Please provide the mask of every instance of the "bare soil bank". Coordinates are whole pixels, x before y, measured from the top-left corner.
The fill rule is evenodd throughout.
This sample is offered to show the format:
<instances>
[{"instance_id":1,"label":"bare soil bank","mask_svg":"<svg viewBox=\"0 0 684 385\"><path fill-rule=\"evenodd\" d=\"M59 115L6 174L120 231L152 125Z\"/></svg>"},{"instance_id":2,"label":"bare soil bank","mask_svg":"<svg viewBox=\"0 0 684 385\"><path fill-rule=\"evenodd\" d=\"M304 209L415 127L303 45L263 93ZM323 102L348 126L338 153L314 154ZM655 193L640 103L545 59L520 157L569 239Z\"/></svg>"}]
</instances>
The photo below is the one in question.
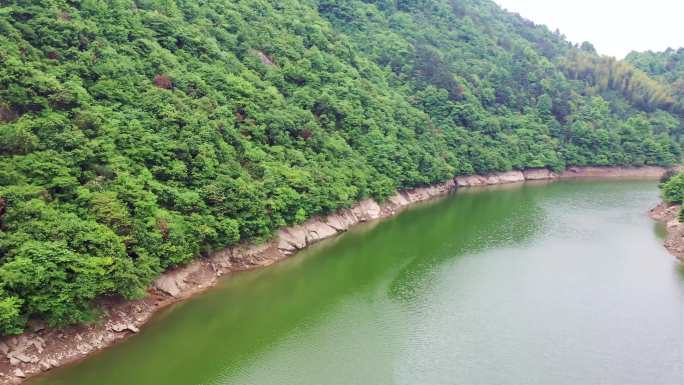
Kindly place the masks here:
<instances>
[{"instance_id":1,"label":"bare soil bank","mask_svg":"<svg viewBox=\"0 0 684 385\"><path fill-rule=\"evenodd\" d=\"M20 383L27 378L59 366L74 362L138 332L140 327L159 309L192 296L216 284L220 277L232 273L271 265L314 243L347 230L353 225L394 215L402 209L414 203L445 195L459 187L470 187L523 182L527 180L540 180L593 177L608 178L660 178L667 170L659 167L626 168L618 167L573 167L560 174L544 169L535 169L478 176L462 176L438 185L399 192L381 204L369 198L350 208L341 210L326 217L315 217L302 224L281 229L271 242L259 245L245 244L234 246L165 273L153 283L145 299L134 301L125 301L119 298L105 298L98 303L104 314L100 322L58 329L48 329L37 321L22 335L0 339L0 385ZM684 226L678 224L679 249L684 256Z\"/></svg>"}]
</instances>

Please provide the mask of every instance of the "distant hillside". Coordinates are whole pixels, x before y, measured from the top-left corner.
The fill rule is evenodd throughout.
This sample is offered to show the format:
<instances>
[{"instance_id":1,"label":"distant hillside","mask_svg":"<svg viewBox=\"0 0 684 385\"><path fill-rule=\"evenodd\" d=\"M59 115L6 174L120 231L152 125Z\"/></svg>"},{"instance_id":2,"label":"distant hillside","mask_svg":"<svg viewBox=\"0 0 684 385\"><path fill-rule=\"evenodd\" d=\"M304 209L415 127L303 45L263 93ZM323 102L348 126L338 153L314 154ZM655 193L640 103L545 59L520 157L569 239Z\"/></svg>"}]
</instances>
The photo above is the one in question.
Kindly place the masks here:
<instances>
[{"instance_id":1,"label":"distant hillside","mask_svg":"<svg viewBox=\"0 0 684 385\"><path fill-rule=\"evenodd\" d=\"M625 61L640 69L655 78L669 85L678 102L684 106L684 48L680 48L676 50L672 49L661 52L632 52L626 57Z\"/></svg>"},{"instance_id":2,"label":"distant hillside","mask_svg":"<svg viewBox=\"0 0 684 385\"><path fill-rule=\"evenodd\" d=\"M571 165L669 165L681 160L681 122L677 116L678 104L670 89L630 65L601 58L587 44L575 48L560 35L504 11L489 0L277 0L83 0L1 0L0 17L0 334L20 333L29 317L45 318L52 326L92 319L91 299L104 295L138 296L165 269L243 240L265 239L280 227L344 207L367 196L383 199L396 190L440 182L456 175L541 167L559 170Z\"/></svg>"}]
</instances>

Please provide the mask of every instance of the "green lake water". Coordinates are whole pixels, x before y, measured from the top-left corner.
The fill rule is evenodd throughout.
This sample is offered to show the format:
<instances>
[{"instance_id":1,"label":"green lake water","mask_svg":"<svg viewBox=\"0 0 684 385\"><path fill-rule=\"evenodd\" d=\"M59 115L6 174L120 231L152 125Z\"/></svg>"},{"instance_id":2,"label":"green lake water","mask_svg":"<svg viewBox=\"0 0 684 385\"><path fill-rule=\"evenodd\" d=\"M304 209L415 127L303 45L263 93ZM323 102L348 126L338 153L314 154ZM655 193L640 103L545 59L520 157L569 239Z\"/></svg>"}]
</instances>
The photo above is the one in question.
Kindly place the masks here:
<instances>
[{"instance_id":1,"label":"green lake water","mask_svg":"<svg viewBox=\"0 0 684 385\"><path fill-rule=\"evenodd\" d=\"M659 201L655 181L564 181L461 191L447 198L414 207L393 218L360 226L337 238L323 242L273 267L229 276L219 286L191 300L164 310L135 337L82 361L30 382L34 385L209 385L464 384L681 385L684 380L684 271L662 246L663 229L647 217L648 209Z\"/></svg>"}]
</instances>

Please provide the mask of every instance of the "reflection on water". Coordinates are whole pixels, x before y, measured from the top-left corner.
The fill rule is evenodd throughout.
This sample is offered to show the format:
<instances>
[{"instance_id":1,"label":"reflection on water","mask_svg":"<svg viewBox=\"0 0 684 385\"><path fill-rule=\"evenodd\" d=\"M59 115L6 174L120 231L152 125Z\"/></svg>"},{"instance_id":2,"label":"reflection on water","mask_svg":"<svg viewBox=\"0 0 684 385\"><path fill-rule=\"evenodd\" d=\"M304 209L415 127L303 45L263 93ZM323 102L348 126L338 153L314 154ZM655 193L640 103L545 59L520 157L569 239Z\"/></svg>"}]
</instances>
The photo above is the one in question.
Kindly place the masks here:
<instances>
[{"instance_id":1,"label":"reflection on water","mask_svg":"<svg viewBox=\"0 0 684 385\"><path fill-rule=\"evenodd\" d=\"M319 244L282 263L264 270L237 274L200 297L167 310L137 336L86 361L37 380L33 384L65 385L312 384L680 384L682 377L682 305L684 297L684 269L661 247L662 227L654 226L645 213L658 201L656 182L597 182L576 181L505 186L485 189L465 189L448 198L424 204L388 220L360 226L340 237Z\"/></svg>"},{"instance_id":2,"label":"reflection on water","mask_svg":"<svg viewBox=\"0 0 684 385\"><path fill-rule=\"evenodd\" d=\"M667 236L667 230L666 225L660 222L654 222L654 232L657 237L662 240L664 240Z\"/></svg>"},{"instance_id":3,"label":"reflection on water","mask_svg":"<svg viewBox=\"0 0 684 385\"><path fill-rule=\"evenodd\" d=\"M682 280L683 283L684 281L684 265L680 264L677 264L674 269L677 274L678 278Z\"/></svg>"},{"instance_id":4,"label":"reflection on water","mask_svg":"<svg viewBox=\"0 0 684 385\"><path fill-rule=\"evenodd\" d=\"M472 254L482 250L494 248L505 244L522 243L532 238L544 223L544 214L534 196L540 189L522 189L521 185L504 185L478 189L469 189L460 193L457 199L441 202L435 209L440 218L436 221L433 215L426 215L422 210L409 212L402 219L418 230L404 236L404 226L399 225L397 237L405 238L408 242L402 242L403 247L409 247L409 253L412 257L398 273L390 285L388 295L398 300L411 301L424 283L430 283L428 276L439 271L436 267L446 261L455 260L466 254ZM518 194L503 194L495 192L517 190ZM500 215L506 213L505 218Z\"/></svg>"}]
</instances>

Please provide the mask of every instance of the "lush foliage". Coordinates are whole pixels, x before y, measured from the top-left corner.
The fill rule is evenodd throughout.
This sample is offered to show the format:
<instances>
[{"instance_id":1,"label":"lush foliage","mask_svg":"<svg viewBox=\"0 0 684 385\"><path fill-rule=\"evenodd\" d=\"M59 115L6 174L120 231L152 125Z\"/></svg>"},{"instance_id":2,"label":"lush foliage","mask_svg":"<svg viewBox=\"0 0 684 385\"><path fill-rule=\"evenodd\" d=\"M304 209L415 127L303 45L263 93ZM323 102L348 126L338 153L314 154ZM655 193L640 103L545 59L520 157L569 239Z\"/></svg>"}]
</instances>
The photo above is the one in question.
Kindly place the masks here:
<instances>
[{"instance_id":1,"label":"lush foliage","mask_svg":"<svg viewBox=\"0 0 684 385\"><path fill-rule=\"evenodd\" d=\"M651 111L658 109L673 111L680 110L672 94L672 90L666 85L650 77L645 73L628 63L611 57L602 57L580 51L574 51L563 60L561 64L565 72L570 78L583 80L592 86L588 90L593 93L604 93L613 91L618 93L640 109Z\"/></svg>"},{"instance_id":2,"label":"lush foliage","mask_svg":"<svg viewBox=\"0 0 684 385\"><path fill-rule=\"evenodd\" d=\"M680 105L684 105L684 48L680 48L676 50L672 49L661 52L632 52L627 56L626 61L666 84L669 85L676 100Z\"/></svg>"},{"instance_id":3,"label":"lush foliage","mask_svg":"<svg viewBox=\"0 0 684 385\"><path fill-rule=\"evenodd\" d=\"M684 173L681 172L671 176L662 182L660 186L661 193L663 200L670 204L677 204L682 205L684 202ZM680 222L684 222L684 209L680 209L678 217Z\"/></svg>"},{"instance_id":4,"label":"lush foliage","mask_svg":"<svg viewBox=\"0 0 684 385\"><path fill-rule=\"evenodd\" d=\"M660 186L663 199L667 202L673 204L682 204L684 201L684 173L679 173L662 182Z\"/></svg>"},{"instance_id":5,"label":"lush foliage","mask_svg":"<svg viewBox=\"0 0 684 385\"><path fill-rule=\"evenodd\" d=\"M91 300L102 295L140 296L153 278L165 269L243 240L265 239L280 227L346 206L366 196L383 199L396 190L445 180L455 175L540 167L563 168L569 165L669 165L679 160L681 123L650 79L643 79L643 87L600 86L604 81L575 70L570 58L582 56L600 62L588 43L574 48L561 36L501 10L489 0L317 0L83 0L0 0L0 334L19 332L29 317L42 317L54 325L86 321L92 317Z\"/></svg>"}]
</instances>

